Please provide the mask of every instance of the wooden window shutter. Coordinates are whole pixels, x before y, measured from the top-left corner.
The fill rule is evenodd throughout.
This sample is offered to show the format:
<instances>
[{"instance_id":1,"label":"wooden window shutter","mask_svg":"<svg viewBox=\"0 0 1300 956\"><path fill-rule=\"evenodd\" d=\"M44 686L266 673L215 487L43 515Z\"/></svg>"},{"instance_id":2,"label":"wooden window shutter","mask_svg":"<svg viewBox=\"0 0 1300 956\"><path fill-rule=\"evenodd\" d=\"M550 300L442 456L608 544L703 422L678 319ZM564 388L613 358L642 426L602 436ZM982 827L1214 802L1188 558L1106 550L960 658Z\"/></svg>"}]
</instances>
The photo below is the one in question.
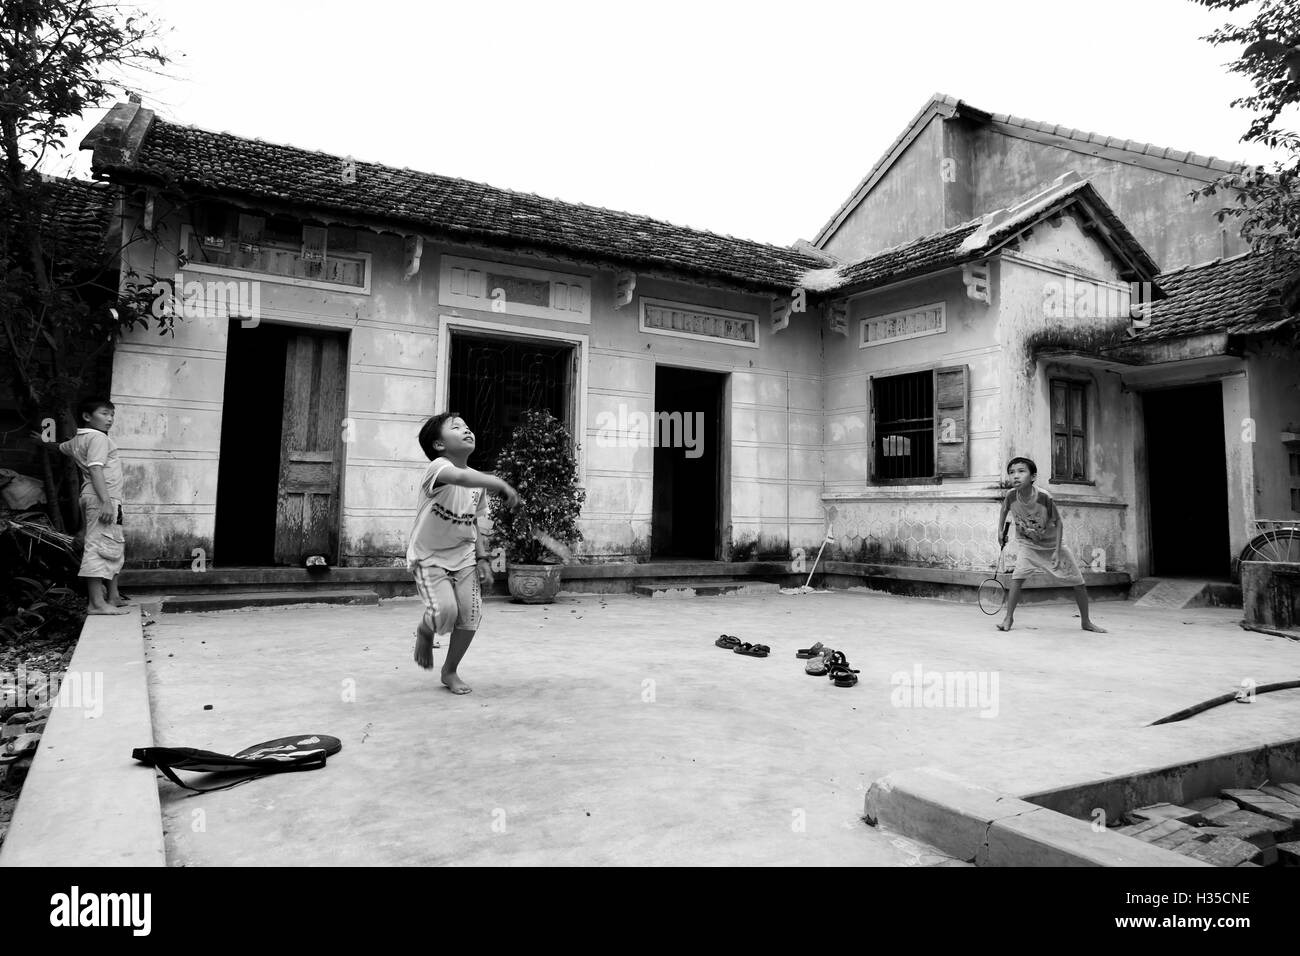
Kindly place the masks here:
<instances>
[{"instance_id":1,"label":"wooden window shutter","mask_svg":"<svg viewBox=\"0 0 1300 956\"><path fill-rule=\"evenodd\" d=\"M968 366L938 368L934 371L935 471L936 477L967 477L969 472L969 411L968 407L969 379Z\"/></svg>"},{"instance_id":2,"label":"wooden window shutter","mask_svg":"<svg viewBox=\"0 0 1300 956\"><path fill-rule=\"evenodd\" d=\"M868 474L871 481L878 481L878 459L876 449L876 429L875 425L876 405L874 389L874 376L869 376L867 382L867 440Z\"/></svg>"}]
</instances>

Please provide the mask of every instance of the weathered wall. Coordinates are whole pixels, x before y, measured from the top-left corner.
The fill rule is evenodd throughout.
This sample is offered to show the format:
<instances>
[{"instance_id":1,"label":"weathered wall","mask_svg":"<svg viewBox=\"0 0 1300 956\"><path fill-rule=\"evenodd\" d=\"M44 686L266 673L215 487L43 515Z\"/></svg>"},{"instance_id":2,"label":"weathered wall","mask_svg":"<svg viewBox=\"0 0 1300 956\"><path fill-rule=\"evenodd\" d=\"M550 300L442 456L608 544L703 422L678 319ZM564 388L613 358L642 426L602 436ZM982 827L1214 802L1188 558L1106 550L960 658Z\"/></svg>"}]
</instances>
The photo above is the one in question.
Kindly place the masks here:
<instances>
[{"instance_id":1,"label":"weathered wall","mask_svg":"<svg viewBox=\"0 0 1300 956\"><path fill-rule=\"evenodd\" d=\"M1163 270L1237 254L1246 249L1232 223L1219 224L1214 217L1215 202L1202 200L1194 203L1188 194L1205 184L1199 168L1189 166L1192 176L1167 172L1068 148L1020 139L988 126L935 117L823 245L828 252L850 262L862 259L885 249L1004 208L1044 188L1062 174L1072 170L1089 180ZM951 160L946 176L942 162Z\"/></svg>"},{"instance_id":2,"label":"weathered wall","mask_svg":"<svg viewBox=\"0 0 1300 956\"><path fill-rule=\"evenodd\" d=\"M843 558L960 567L984 566L993 560L997 510L1001 428L998 420L1000 348L996 333L996 306L969 299L958 271L858 297L849 303L849 336L827 335L825 362L826 503L835 509L835 552ZM944 478L941 483L873 484L870 478L870 446L868 442L869 378L960 365L969 367L968 446L970 478ZM945 305L945 332L860 348L860 320L941 302Z\"/></svg>"},{"instance_id":3,"label":"weathered wall","mask_svg":"<svg viewBox=\"0 0 1300 956\"><path fill-rule=\"evenodd\" d=\"M405 282L402 237L357 230L357 250L372 254L370 293L311 289L268 280L259 282L261 321L349 331L347 413L353 425L344 453L341 542L342 562L350 565L400 563L412 517L416 486L426 460L416 441L419 425L437 409L440 324L479 323L524 334L547 332L586 337L585 417L578 424L580 463L588 494L581 522L587 539L578 552L601 559L643 557L649 552L653 449L629 442L617 447L597 446L598 414L624 406L652 414L656 363L729 373L727 464L731 541L773 552L821 541L821 460L820 328L812 313L794 315L787 330L771 333L769 297L640 276L632 305L614 310L615 272L583 265L426 242L420 272ZM119 410L115 432L126 470L131 565L188 565L194 548L203 548L209 561L221 562L213 547L228 321L215 317L179 321L174 339L140 331L127 336L116 353L114 387ZM441 255L454 255L581 275L592 281L590 324L520 316L438 304ZM758 315L759 349L641 332L639 326L641 296ZM178 219L159 204L161 249L141 242L126 250L127 266L142 275L173 276L179 239Z\"/></svg>"},{"instance_id":4,"label":"weathered wall","mask_svg":"<svg viewBox=\"0 0 1300 956\"><path fill-rule=\"evenodd\" d=\"M922 130L895 163L824 244L826 252L845 261L854 261L944 228L945 185L941 175L941 163L944 153L944 138L940 120L934 119Z\"/></svg>"},{"instance_id":5,"label":"weathered wall","mask_svg":"<svg viewBox=\"0 0 1300 956\"><path fill-rule=\"evenodd\" d=\"M1194 203L1188 194L1203 185L1204 181L1064 148L1014 138L983 126L972 129L972 160L974 164L974 211L977 216L1006 206L1042 188L1063 173L1073 170L1089 181L1164 271L1246 251L1232 224L1219 224L1214 215L1216 202L1201 200Z\"/></svg>"},{"instance_id":6,"label":"weathered wall","mask_svg":"<svg viewBox=\"0 0 1300 956\"><path fill-rule=\"evenodd\" d=\"M1300 486L1300 476L1291 476L1289 454L1300 452L1300 445L1283 443L1281 433L1300 433L1300 354L1294 349L1279 345L1269 345L1248 357L1247 376L1252 414L1255 423L1254 462L1255 517L1300 520L1300 513L1292 509L1291 488Z\"/></svg>"},{"instance_id":7,"label":"weathered wall","mask_svg":"<svg viewBox=\"0 0 1300 956\"><path fill-rule=\"evenodd\" d=\"M1035 228L1016 253L1003 258L998 302L999 336L1003 344L999 414L1004 422L1001 467L1012 457L1027 456L1039 464L1038 485L1056 497L1066 521L1065 540L1082 564L1104 563L1107 570L1137 571L1141 551L1133 508L1137 497L1136 444L1141 425L1141 407L1135 394L1125 392L1120 377L1085 365L1032 359L1033 350L1044 344L1087 349L1097 338L1129 325L1127 285L1120 281L1117 266L1103 247L1082 232L1076 218L1068 215ZM1055 377L1088 383L1088 482L1052 481L1052 435L1050 417L1050 381ZM1087 303L1106 303L1103 309L1080 307ZM1057 309L1065 293L1067 309Z\"/></svg>"}]
</instances>

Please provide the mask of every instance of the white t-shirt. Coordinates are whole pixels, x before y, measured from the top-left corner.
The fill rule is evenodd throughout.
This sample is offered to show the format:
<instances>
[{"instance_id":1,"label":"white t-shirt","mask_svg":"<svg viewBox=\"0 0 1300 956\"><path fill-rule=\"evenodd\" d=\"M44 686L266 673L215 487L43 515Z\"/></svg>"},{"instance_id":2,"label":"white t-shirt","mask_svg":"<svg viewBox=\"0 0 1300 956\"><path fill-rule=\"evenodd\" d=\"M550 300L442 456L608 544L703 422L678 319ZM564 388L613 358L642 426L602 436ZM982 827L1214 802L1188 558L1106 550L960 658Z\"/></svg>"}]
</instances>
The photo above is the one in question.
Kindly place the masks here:
<instances>
[{"instance_id":1,"label":"white t-shirt","mask_svg":"<svg viewBox=\"0 0 1300 956\"><path fill-rule=\"evenodd\" d=\"M475 564L475 542L478 536L477 519L488 514L487 490L480 488L466 488L445 483L435 484L439 473L454 463L440 456L430 463L421 480L417 503L417 515L412 529L407 555L408 564L434 565L453 572Z\"/></svg>"}]
</instances>

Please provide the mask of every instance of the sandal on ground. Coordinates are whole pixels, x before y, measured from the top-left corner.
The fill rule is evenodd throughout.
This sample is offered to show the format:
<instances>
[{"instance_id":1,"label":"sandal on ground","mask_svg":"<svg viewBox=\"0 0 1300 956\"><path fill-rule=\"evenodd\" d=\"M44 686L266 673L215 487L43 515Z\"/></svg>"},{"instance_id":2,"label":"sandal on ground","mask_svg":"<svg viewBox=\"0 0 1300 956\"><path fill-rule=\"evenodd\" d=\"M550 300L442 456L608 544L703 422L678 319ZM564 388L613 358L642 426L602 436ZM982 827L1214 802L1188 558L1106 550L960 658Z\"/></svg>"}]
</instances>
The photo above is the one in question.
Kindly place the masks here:
<instances>
[{"instance_id":1,"label":"sandal on ground","mask_svg":"<svg viewBox=\"0 0 1300 956\"><path fill-rule=\"evenodd\" d=\"M821 642L817 642L811 648L798 649L795 656L800 659L809 659L820 655L825 646Z\"/></svg>"},{"instance_id":2,"label":"sandal on ground","mask_svg":"<svg viewBox=\"0 0 1300 956\"><path fill-rule=\"evenodd\" d=\"M858 681L857 675L859 671L851 668L844 654L840 651L835 651L829 657L826 664L826 675L839 686L850 687L855 685Z\"/></svg>"},{"instance_id":3,"label":"sandal on ground","mask_svg":"<svg viewBox=\"0 0 1300 956\"><path fill-rule=\"evenodd\" d=\"M762 644L757 644L743 643L734 649L734 653L747 656L762 657L767 657L770 652L770 647Z\"/></svg>"},{"instance_id":4,"label":"sandal on ground","mask_svg":"<svg viewBox=\"0 0 1300 956\"><path fill-rule=\"evenodd\" d=\"M715 645L721 648L733 650L741 645L741 642L737 637L729 635L723 634L715 641Z\"/></svg>"},{"instance_id":5,"label":"sandal on ground","mask_svg":"<svg viewBox=\"0 0 1300 956\"><path fill-rule=\"evenodd\" d=\"M859 680L858 671L846 668L833 667L828 670L828 675L837 687L851 687L857 684Z\"/></svg>"}]
</instances>

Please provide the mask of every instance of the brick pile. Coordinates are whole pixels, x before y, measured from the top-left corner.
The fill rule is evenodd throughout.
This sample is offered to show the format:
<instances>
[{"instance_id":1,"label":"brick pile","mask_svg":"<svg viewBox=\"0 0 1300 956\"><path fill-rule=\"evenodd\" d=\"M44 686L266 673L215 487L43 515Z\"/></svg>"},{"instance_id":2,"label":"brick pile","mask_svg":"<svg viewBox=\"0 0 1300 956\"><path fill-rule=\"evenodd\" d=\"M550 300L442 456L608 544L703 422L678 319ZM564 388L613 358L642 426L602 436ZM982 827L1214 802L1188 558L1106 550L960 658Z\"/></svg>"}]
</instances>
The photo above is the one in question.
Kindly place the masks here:
<instances>
[{"instance_id":1,"label":"brick pile","mask_svg":"<svg viewBox=\"0 0 1300 956\"><path fill-rule=\"evenodd\" d=\"M1300 785L1292 783L1265 784L1259 788L1226 788L1217 796L1190 801L1184 806L1162 803L1136 809L1125 815L1125 824L1117 832L1217 866L1300 866Z\"/></svg>"}]
</instances>

